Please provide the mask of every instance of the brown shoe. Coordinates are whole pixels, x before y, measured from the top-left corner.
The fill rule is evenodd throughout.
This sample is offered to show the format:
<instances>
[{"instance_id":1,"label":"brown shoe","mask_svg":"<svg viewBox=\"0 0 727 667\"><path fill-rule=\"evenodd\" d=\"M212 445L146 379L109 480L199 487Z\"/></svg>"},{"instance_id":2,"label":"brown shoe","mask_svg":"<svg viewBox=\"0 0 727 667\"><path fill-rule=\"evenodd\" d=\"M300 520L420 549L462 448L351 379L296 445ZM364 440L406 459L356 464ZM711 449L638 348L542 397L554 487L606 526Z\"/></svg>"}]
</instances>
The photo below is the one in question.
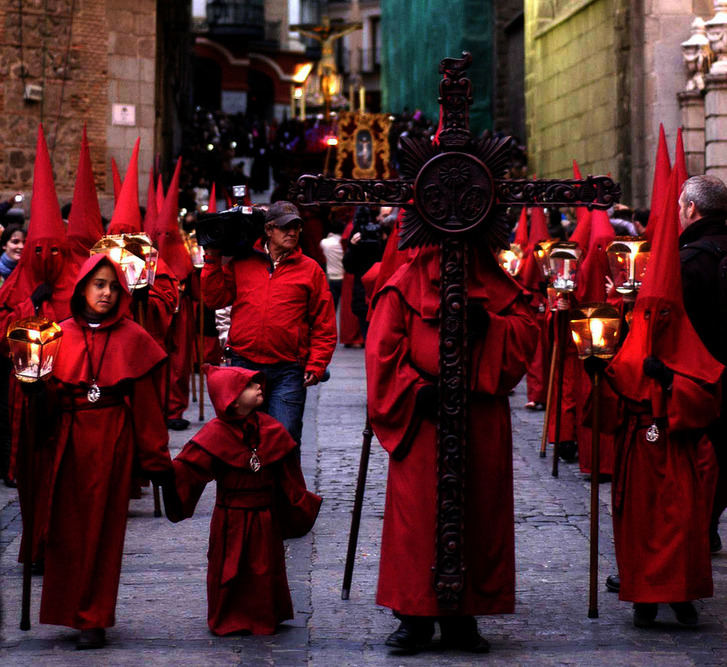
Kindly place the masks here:
<instances>
[{"instance_id":1,"label":"brown shoe","mask_svg":"<svg viewBox=\"0 0 727 667\"><path fill-rule=\"evenodd\" d=\"M103 648L106 645L105 628L93 628L81 631L76 644L76 650L83 650Z\"/></svg>"}]
</instances>

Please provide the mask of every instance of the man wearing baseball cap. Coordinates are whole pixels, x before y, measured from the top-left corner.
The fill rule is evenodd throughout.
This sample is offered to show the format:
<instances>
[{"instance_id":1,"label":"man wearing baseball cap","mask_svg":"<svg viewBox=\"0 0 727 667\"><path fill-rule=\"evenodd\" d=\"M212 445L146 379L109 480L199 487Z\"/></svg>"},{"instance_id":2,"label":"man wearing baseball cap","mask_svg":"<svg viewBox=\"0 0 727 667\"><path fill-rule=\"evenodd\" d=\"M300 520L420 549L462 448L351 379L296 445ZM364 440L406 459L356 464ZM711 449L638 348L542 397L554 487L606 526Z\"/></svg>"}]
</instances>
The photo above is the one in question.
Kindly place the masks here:
<instances>
[{"instance_id":1,"label":"man wearing baseball cap","mask_svg":"<svg viewBox=\"0 0 727 667\"><path fill-rule=\"evenodd\" d=\"M304 255L299 247L302 219L295 205L287 201L277 201L270 205L265 216L265 236L256 242L251 255L222 264L221 251L208 248L205 252L205 265L201 275L206 305L216 310L232 304L228 349L232 365L263 371L266 377L267 412L284 424L294 439L300 444L306 388L319 382L333 354L337 339L333 300L324 272L314 260Z\"/></svg>"}]
</instances>

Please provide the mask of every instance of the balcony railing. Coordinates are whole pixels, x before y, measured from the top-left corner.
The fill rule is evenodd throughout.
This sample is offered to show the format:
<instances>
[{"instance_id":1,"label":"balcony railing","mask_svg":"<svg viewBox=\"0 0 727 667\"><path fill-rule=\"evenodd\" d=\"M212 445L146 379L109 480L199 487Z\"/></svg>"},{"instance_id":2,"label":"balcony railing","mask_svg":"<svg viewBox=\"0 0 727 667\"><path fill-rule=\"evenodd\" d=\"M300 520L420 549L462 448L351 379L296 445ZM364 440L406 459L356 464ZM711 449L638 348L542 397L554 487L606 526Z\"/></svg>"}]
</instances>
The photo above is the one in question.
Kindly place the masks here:
<instances>
[{"instance_id":1,"label":"balcony railing","mask_svg":"<svg viewBox=\"0 0 727 667\"><path fill-rule=\"evenodd\" d=\"M234 35L249 39L264 39L265 33L264 0L211 0L207 2L206 14L210 34L227 35Z\"/></svg>"}]
</instances>

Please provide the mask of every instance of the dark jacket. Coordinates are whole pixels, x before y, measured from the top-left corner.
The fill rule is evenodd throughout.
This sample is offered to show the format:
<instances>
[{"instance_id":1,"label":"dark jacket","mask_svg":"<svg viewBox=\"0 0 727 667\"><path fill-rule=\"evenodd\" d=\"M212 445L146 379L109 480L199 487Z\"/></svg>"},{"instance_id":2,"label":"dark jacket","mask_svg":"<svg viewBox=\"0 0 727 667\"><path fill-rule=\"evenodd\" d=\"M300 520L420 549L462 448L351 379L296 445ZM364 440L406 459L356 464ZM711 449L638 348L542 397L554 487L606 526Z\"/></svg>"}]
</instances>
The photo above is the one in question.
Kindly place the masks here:
<instances>
[{"instance_id":1,"label":"dark jacket","mask_svg":"<svg viewBox=\"0 0 727 667\"><path fill-rule=\"evenodd\" d=\"M718 268L721 258L727 255L727 226L724 218L712 217L705 217L693 223L682 232L679 240L684 306L691 322L703 342L712 355L723 363L727 360L727 340L723 339L721 332L725 330L725 325L721 325L719 315L721 310L720 297L721 291L718 287ZM715 251L700 248L700 244L709 244Z\"/></svg>"}]
</instances>

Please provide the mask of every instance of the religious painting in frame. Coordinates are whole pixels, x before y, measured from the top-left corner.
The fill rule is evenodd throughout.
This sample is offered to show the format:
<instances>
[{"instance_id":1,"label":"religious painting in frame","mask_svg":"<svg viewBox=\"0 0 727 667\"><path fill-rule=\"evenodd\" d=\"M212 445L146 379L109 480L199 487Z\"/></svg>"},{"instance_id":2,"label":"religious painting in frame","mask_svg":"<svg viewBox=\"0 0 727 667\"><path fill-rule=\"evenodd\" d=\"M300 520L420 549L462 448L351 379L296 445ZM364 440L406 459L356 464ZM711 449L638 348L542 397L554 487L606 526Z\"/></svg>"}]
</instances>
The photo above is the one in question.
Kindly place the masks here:
<instances>
[{"instance_id":1,"label":"religious painting in frame","mask_svg":"<svg viewBox=\"0 0 727 667\"><path fill-rule=\"evenodd\" d=\"M338 113L337 128L338 143L335 173L336 178L346 178L363 179L372 178L387 179L391 177L389 161L390 157L389 134L391 123L389 115L346 111Z\"/></svg>"}]
</instances>

